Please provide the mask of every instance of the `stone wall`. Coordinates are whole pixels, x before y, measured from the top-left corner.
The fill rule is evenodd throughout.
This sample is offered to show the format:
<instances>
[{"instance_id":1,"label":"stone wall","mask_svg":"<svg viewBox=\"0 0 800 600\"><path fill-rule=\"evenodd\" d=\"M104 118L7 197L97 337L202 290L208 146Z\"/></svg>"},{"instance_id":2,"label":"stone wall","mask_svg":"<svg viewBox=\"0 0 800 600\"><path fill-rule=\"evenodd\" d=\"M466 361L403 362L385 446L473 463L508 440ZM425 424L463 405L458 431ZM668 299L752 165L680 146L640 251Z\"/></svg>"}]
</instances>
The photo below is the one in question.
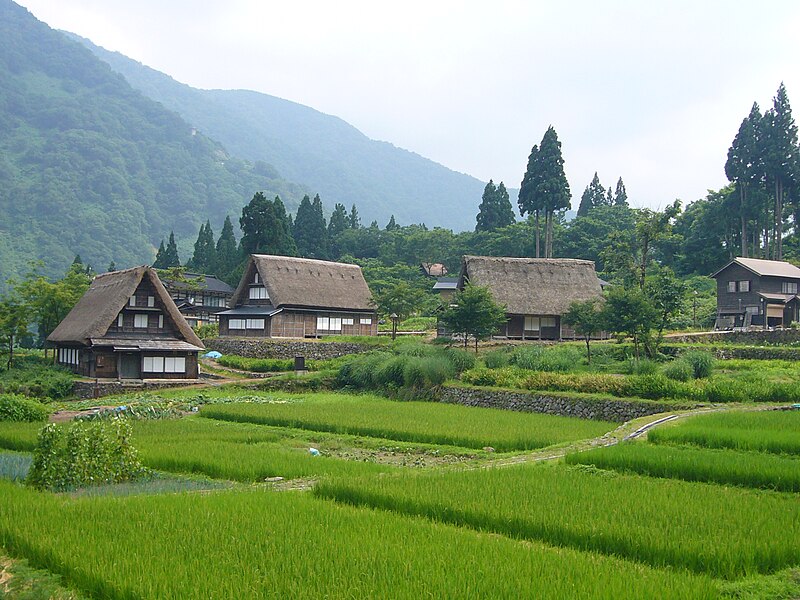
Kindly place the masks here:
<instances>
[{"instance_id":1,"label":"stone wall","mask_svg":"<svg viewBox=\"0 0 800 600\"><path fill-rule=\"evenodd\" d=\"M800 329L784 329L767 331L755 330L743 332L725 332L690 334L669 337L664 340L668 343L683 343L712 344L720 342L736 345L787 345L800 342Z\"/></svg>"},{"instance_id":2,"label":"stone wall","mask_svg":"<svg viewBox=\"0 0 800 600\"><path fill-rule=\"evenodd\" d=\"M367 344L363 344L347 342L314 342L298 340L253 339L233 338L212 338L214 339L204 340L207 350L216 350L224 355L229 354L252 358L264 358L291 359L297 356L302 356L307 359L320 360L326 360L350 354L362 353L375 348Z\"/></svg>"},{"instance_id":3,"label":"stone wall","mask_svg":"<svg viewBox=\"0 0 800 600\"><path fill-rule=\"evenodd\" d=\"M183 381L179 380L135 383L124 383L117 381L102 381L96 384L94 381L80 380L76 380L73 385L73 393L80 399L89 399L102 397L111 395L149 391L160 389L180 387L197 384L198 380L187 380Z\"/></svg>"},{"instance_id":4,"label":"stone wall","mask_svg":"<svg viewBox=\"0 0 800 600\"><path fill-rule=\"evenodd\" d=\"M646 401L606 400L561 396L544 392L532 392L500 390L481 388L446 386L437 391L435 399L441 402L470 406L542 413L596 420L602 420L621 423L638 417L689 408L691 405L680 405Z\"/></svg>"}]
</instances>

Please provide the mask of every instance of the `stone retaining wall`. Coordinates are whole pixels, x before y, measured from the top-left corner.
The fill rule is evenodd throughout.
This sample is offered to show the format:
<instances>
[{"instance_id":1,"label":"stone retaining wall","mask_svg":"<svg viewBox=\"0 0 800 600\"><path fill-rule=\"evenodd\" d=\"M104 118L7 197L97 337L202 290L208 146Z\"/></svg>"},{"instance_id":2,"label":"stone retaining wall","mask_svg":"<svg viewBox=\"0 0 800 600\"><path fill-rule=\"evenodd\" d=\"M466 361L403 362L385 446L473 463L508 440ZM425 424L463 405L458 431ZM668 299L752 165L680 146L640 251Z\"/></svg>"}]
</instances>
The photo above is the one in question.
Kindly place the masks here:
<instances>
[{"instance_id":1,"label":"stone retaining wall","mask_svg":"<svg viewBox=\"0 0 800 600\"><path fill-rule=\"evenodd\" d=\"M262 358L291 359L297 356L302 356L307 359L320 360L326 360L350 354L362 353L374 349L371 345L348 342L308 342L300 340L283 340L265 339L259 340L235 338L214 338L205 341L206 349L215 350L221 353L241 356L249 358Z\"/></svg>"},{"instance_id":2,"label":"stone retaining wall","mask_svg":"<svg viewBox=\"0 0 800 600\"><path fill-rule=\"evenodd\" d=\"M131 393L169 388L181 387L198 384L198 380L186 380L184 381L176 380L153 382L129 383L122 383L118 381L108 381L96 383L94 381L78 380L73 383L73 393L80 399L89 399L125 393Z\"/></svg>"},{"instance_id":3,"label":"stone retaining wall","mask_svg":"<svg viewBox=\"0 0 800 600\"><path fill-rule=\"evenodd\" d=\"M785 329L781 330L764 331L756 330L744 332L729 332L686 334L678 336L671 336L664 340L668 343L687 343L710 344L721 342L729 344L748 345L785 345L800 342L800 329Z\"/></svg>"},{"instance_id":4,"label":"stone retaining wall","mask_svg":"<svg viewBox=\"0 0 800 600\"><path fill-rule=\"evenodd\" d=\"M656 402L637 402L622 400L603 400L563 397L555 395L549 395L545 392L530 392L446 386L437 391L436 401L470 406L542 413L596 420L602 420L621 423L635 418L690 407Z\"/></svg>"}]
</instances>

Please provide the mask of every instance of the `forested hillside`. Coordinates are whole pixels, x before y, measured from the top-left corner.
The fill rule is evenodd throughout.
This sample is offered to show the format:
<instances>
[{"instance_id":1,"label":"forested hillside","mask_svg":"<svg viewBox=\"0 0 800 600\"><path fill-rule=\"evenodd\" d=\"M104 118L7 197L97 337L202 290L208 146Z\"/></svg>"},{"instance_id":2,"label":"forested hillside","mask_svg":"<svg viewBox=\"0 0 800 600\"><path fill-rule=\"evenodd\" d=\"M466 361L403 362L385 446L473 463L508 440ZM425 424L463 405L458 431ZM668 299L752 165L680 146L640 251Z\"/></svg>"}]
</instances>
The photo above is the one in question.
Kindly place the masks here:
<instances>
[{"instance_id":1,"label":"forested hillside","mask_svg":"<svg viewBox=\"0 0 800 600\"><path fill-rule=\"evenodd\" d=\"M172 228L187 245L205 219L221 222L227 214L236 217L255 191L264 191L269 198L278 193L292 211L305 191L281 178L275 168L263 162L251 163L231 157L220 144L195 131L189 123L139 92L84 47L35 19L23 8L7 0L0 0L0 258L0 286L11 275L22 271L30 259L44 259L47 273L61 275L76 254L102 271L112 261L121 266L152 261L158 241Z\"/></svg>"},{"instance_id":2,"label":"forested hillside","mask_svg":"<svg viewBox=\"0 0 800 600\"><path fill-rule=\"evenodd\" d=\"M211 137L221 142L234 154L250 160L263 160L275 166L284 177L307 184L331 207L338 201L348 206L356 202L363 219L368 223L374 219L383 225L393 213L399 222L443 226L459 231L472 229L484 184L471 176L452 171L434 162L385 142L371 140L345 121L299 104L264 94L241 90L201 90L192 88L126 57L94 46L90 41L76 37L147 96L162 103ZM519 182L507 182L513 188Z\"/></svg>"}]
</instances>

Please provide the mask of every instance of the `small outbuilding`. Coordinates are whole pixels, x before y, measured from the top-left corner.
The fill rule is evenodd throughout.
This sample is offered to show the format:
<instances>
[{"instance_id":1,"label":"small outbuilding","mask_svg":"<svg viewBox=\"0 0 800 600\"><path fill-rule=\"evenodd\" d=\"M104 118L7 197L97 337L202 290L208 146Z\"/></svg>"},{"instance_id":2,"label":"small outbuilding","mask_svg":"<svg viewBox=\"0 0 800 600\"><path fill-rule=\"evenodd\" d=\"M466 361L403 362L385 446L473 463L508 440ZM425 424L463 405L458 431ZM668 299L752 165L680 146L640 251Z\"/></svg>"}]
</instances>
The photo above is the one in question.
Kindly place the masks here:
<instances>
[{"instance_id":1,"label":"small outbuilding","mask_svg":"<svg viewBox=\"0 0 800 600\"><path fill-rule=\"evenodd\" d=\"M147 379L195 379L199 376L198 352L205 347L181 314L152 267L142 266L95 276L89 288L71 311L46 340L56 348L56 362L69 368L74 372L88 377L132 380Z\"/></svg>"},{"instance_id":2,"label":"small outbuilding","mask_svg":"<svg viewBox=\"0 0 800 600\"><path fill-rule=\"evenodd\" d=\"M294 257L254 254L249 257L241 280L231 300L233 308L219 313L219 336L301 338L334 335L377 335L377 314L370 290L358 265Z\"/></svg>"},{"instance_id":3,"label":"small outbuilding","mask_svg":"<svg viewBox=\"0 0 800 600\"><path fill-rule=\"evenodd\" d=\"M573 259L488 257L482 256L464 256L457 287L462 290L467 282L489 289L495 301L506 306L508 320L502 330L497 332L496 336L524 340L557 340L576 337L573 331L562 323L562 317L573 302L602 298L601 283L596 273L593 261Z\"/></svg>"}]
</instances>

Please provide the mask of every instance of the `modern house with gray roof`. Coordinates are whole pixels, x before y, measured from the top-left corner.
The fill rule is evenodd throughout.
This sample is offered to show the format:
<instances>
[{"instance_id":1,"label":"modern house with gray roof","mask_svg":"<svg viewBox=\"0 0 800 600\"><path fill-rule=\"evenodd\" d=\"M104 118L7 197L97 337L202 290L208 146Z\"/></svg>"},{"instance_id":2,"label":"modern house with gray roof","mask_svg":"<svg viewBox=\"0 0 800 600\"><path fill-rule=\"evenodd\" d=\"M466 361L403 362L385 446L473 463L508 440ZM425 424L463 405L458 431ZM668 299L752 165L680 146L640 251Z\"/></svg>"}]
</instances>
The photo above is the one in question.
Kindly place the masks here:
<instances>
[{"instance_id":1,"label":"modern house with gray roof","mask_svg":"<svg viewBox=\"0 0 800 600\"><path fill-rule=\"evenodd\" d=\"M797 294L800 283L800 269L789 262L737 257L712 275L717 281L717 308L716 329L727 329L752 326L763 327L786 327L792 322L800 320L800 299Z\"/></svg>"},{"instance_id":2,"label":"modern house with gray roof","mask_svg":"<svg viewBox=\"0 0 800 600\"><path fill-rule=\"evenodd\" d=\"M299 338L335 335L377 335L377 315L372 296L359 266L350 264L293 257L254 254L249 257L241 280L230 301L233 308L219 313L219 336Z\"/></svg>"},{"instance_id":3,"label":"modern house with gray roof","mask_svg":"<svg viewBox=\"0 0 800 600\"><path fill-rule=\"evenodd\" d=\"M187 272L179 279L170 279L165 277L162 281L165 287L181 312L192 327L218 322L218 313L227 310L234 291L232 286L212 275Z\"/></svg>"},{"instance_id":4,"label":"modern house with gray roof","mask_svg":"<svg viewBox=\"0 0 800 600\"><path fill-rule=\"evenodd\" d=\"M529 340L556 340L575 337L574 333L562 323L562 316L573 302L602 298L601 283L597 276L593 261L571 259L516 258L500 257L464 256L457 288L462 290L467 283L488 288L497 304L505 305L508 319L504 327L495 335L507 338Z\"/></svg>"},{"instance_id":5,"label":"modern house with gray roof","mask_svg":"<svg viewBox=\"0 0 800 600\"><path fill-rule=\"evenodd\" d=\"M199 376L198 353L204 346L179 311L153 269L147 265L134 268L106 273L95 277L89 288L75 306L46 340L56 348L56 361L76 373L92 378L133 379L195 379Z\"/></svg>"}]
</instances>

